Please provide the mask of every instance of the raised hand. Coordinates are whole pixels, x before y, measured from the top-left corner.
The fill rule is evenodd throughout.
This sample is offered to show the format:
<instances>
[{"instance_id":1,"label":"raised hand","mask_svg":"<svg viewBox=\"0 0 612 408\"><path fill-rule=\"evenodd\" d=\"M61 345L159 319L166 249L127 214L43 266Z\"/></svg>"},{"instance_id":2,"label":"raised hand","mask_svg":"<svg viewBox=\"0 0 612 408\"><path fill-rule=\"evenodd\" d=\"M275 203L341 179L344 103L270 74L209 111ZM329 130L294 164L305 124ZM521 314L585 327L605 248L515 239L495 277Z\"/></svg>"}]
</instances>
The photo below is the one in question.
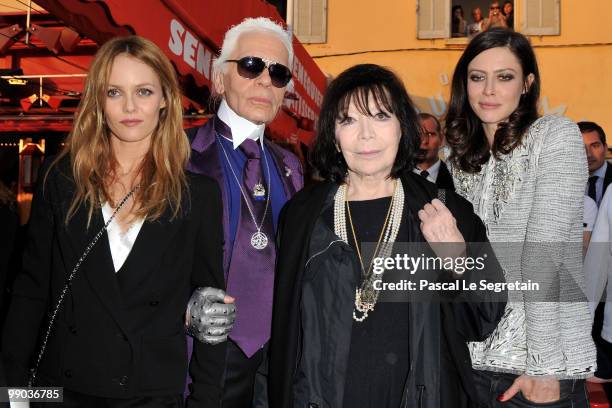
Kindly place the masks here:
<instances>
[{"instance_id":1,"label":"raised hand","mask_svg":"<svg viewBox=\"0 0 612 408\"><path fill-rule=\"evenodd\" d=\"M438 257L445 258L449 257L453 258L465 256L466 250L465 239L457 227L455 218L445 205L439 199L435 199L430 203L426 204L418 213L419 218L421 221L420 228L426 240L430 245Z\"/></svg>"}]
</instances>

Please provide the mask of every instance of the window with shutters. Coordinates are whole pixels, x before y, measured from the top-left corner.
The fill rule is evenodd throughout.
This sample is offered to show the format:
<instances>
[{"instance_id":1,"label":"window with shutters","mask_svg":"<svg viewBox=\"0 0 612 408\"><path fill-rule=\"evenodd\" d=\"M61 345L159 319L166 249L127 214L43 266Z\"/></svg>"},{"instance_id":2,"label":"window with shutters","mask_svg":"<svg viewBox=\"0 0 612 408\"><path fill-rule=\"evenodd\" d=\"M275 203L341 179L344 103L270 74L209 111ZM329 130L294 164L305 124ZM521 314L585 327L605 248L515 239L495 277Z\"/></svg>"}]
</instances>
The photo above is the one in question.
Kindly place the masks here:
<instances>
[{"instance_id":1,"label":"window with shutters","mask_svg":"<svg viewBox=\"0 0 612 408\"><path fill-rule=\"evenodd\" d=\"M294 33L302 43L325 43L327 40L327 0L294 0L293 7L293 27Z\"/></svg>"},{"instance_id":2,"label":"window with shutters","mask_svg":"<svg viewBox=\"0 0 612 408\"><path fill-rule=\"evenodd\" d=\"M450 24L451 0L417 0L417 13L418 35L418 39L450 38Z\"/></svg>"},{"instance_id":3,"label":"window with shutters","mask_svg":"<svg viewBox=\"0 0 612 408\"><path fill-rule=\"evenodd\" d=\"M497 1L491 0L417 0L417 38L422 39L443 39L463 37L469 38L487 27L504 26L515 29L526 35L560 35L560 0L521 0L511 1L501 0ZM515 2L520 14L520 27L515 20Z\"/></svg>"},{"instance_id":4,"label":"window with shutters","mask_svg":"<svg viewBox=\"0 0 612 408\"><path fill-rule=\"evenodd\" d=\"M520 30L525 35L560 35L560 0L524 0L522 19Z\"/></svg>"}]
</instances>

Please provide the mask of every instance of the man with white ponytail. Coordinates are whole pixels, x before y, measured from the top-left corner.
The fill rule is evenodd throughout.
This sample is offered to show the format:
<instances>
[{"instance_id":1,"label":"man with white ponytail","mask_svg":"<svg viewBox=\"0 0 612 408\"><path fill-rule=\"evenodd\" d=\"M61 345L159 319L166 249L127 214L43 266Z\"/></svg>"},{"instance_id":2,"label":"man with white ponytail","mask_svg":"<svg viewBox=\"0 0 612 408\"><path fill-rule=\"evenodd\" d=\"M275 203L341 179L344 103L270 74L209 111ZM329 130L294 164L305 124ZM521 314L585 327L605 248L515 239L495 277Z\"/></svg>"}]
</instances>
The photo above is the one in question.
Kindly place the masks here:
<instances>
[{"instance_id":1,"label":"man with white ponytail","mask_svg":"<svg viewBox=\"0 0 612 408\"><path fill-rule=\"evenodd\" d=\"M209 350L202 364L210 370L210 387L206 393L191 393L190 402L197 406L250 407L259 396L254 390L256 373L264 361L270 334L276 248L275 237L279 213L285 202L303 186L301 166L297 157L264 138L265 126L274 119L283 102L287 87L291 86L292 36L281 26L266 18L248 18L226 32L220 54L213 64L213 80L214 92L221 100L217 113L202 127L188 130L192 151L188 170L215 178L222 192L223 205L225 294L217 292L205 299L205 312L209 325L200 326L194 337L208 343ZM236 307L236 320L227 340L223 335L231 322L224 313L232 312L226 303L233 302Z\"/></svg>"}]
</instances>

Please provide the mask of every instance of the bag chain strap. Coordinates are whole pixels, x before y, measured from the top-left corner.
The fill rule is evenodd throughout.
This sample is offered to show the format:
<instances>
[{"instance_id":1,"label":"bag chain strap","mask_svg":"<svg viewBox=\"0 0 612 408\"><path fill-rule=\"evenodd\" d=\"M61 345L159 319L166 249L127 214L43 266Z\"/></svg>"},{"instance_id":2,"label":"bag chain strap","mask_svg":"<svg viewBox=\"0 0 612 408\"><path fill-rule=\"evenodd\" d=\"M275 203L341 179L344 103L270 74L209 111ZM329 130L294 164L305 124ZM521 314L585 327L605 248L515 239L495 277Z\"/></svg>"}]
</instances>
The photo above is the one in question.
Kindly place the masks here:
<instances>
[{"instance_id":1,"label":"bag chain strap","mask_svg":"<svg viewBox=\"0 0 612 408\"><path fill-rule=\"evenodd\" d=\"M438 191L438 198L442 203L446 205L446 189L439 188Z\"/></svg>"},{"instance_id":2,"label":"bag chain strap","mask_svg":"<svg viewBox=\"0 0 612 408\"><path fill-rule=\"evenodd\" d=\"M36 361L33 368L31 368L28 383L28 387L32 387L36 379L39 366L44 354L46 347L49 338L57 315L63 303L66 294L78 270L83 262L115 217L118 212L135 192L137 189L137 185L123 198L109 219L94 237L86 248L74 267L65 284L51 315Z\"/></svg>"}]
</instances>

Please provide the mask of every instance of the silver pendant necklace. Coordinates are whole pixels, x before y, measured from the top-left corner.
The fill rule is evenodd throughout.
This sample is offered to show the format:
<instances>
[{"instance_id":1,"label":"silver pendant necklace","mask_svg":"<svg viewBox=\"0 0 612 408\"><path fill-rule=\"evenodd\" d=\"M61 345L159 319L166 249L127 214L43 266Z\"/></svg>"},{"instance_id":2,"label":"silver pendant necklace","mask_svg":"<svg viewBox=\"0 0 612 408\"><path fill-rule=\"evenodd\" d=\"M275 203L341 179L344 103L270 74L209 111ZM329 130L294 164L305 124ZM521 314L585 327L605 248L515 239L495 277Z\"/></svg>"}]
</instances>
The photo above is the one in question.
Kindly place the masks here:
<instances>
[{"instance_id":1,"label":"silver pendant necklace","mask_svg":"<svg viewBox=\"0 0 612 408\"><path fill-rule=\"evenodd\" d=\"M262 232L259 229L258 231L254 233L251 237L251 244L255 249L262 250L266 247L268 243L268 239L266 235Z\"/></svg>"},{"instance_id":2,"label":"silver pendant necklace","mask_svg":"<svg viewBox=\"0 0 612 408\"><path fill-rule=\"evenodd\" d=\"M261 197L265 197L266 191L264 186L261 182L261 181L256 184L255 185L253 189L253 194L254 198L259 200L263 198Z\"/></svg>"},{"instance_id":3,"label":"silver pendant necklace","mask_svg":"<svg viewBox=\"0 0 612 408\"><path fill-rule=\"evenodd\" d=\"M258 250L262 250L267 247L269 240L266 234L261 230L267 214L270 201L271 192L270 175L269 165L265 153L263 143L262 144L262 154L266 167L269 185L264 212L260 223L258 225L252 210L247 196L243 189L240 181L232 165L228 155L220 139L218 139L218 143L219 143L227 161L227 162L239 188L253 222L257 231L253 234L252 234L250 242L252 247ZM265 189L261 183L257 183L254 188L253 195L256 197L266 195Z\"/></svg>"}]
</instances>

